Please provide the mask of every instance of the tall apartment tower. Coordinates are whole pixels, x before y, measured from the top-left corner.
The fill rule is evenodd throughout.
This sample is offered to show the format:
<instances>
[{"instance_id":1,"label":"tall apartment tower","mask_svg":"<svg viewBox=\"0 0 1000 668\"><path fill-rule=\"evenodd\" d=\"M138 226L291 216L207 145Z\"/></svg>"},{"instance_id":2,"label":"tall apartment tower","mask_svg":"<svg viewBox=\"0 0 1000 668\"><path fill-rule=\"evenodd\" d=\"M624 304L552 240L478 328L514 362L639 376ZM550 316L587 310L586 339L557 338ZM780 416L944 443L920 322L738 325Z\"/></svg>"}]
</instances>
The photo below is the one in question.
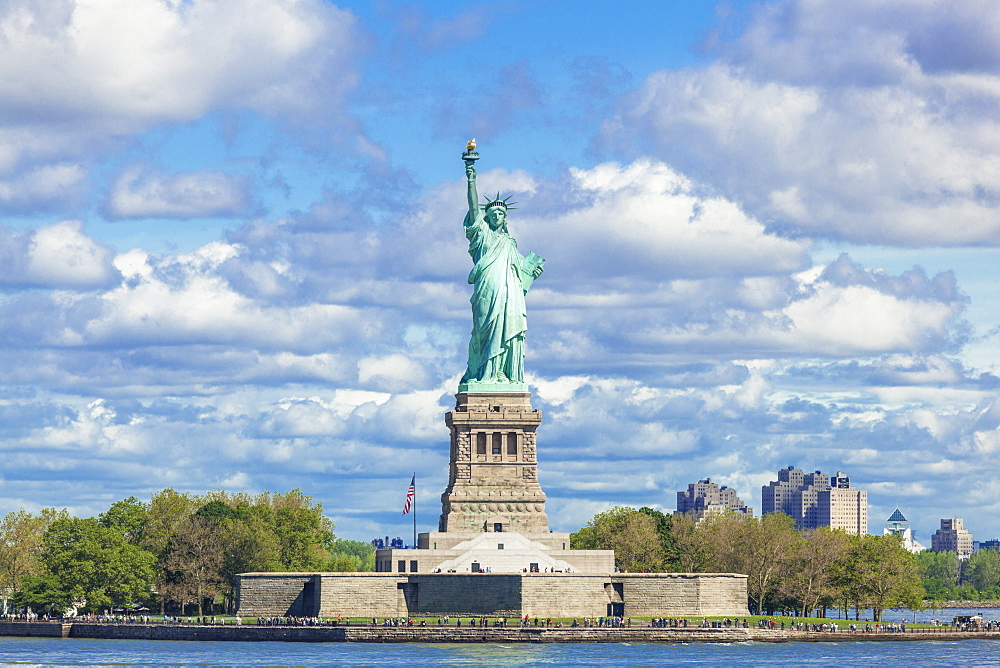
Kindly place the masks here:
<instances>
[{"instance_id":1,"label":"tall apartment tower","mask_svg":"<svg viewBox=\"0 0 1000 668\"><path fill-rule=\"evenodd\" d=\"M940 527L931 537L932 550L956 552L961 560L969 557L973 550L973 537L971 533L964 529L964 520L956 518L940 520Z\"/></svg>"},{"instance_id":2,"label":"tall apartment tower","mask_svg":"<svg viewBox=\"0 0 1000 668\"><path fill-rule=\"evenodd\" d=\"M778 479L762 487L762 513L783 512L794 519L799 530L813 529L823 526L842 529L849 533L858 535L867 533L868 517L867 491L852 488L848 476L839 471L833 476L828 476L819 471L807 474L792 466L778 471Z\"/></svg>"},{"instance_id":3,"label":"tall apartment tower","mask_svg":"<svg viewBox=\"0 0 1000 668\"><path fill-rule=\"evenodd\" d=\"M699 522L709 516L724 513L728 511L740 513L748 517L753 517L753 510L749 507L739 498L734 489L712 482L711 478L707 478L688 485L688 490L677 492L677 507L675 514L685 514Z\"/></svg>"}]
</instances>

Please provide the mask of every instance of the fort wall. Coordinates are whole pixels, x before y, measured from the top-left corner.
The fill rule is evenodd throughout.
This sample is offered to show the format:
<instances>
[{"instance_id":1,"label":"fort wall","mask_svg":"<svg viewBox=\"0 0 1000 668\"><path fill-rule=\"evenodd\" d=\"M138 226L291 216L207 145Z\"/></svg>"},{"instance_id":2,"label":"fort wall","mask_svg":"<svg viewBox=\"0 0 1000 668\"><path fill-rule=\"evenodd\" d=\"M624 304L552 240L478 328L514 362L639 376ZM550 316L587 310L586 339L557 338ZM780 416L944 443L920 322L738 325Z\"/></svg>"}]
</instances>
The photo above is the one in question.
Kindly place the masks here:
<instances>
[{"instance_id":1,"label":"fort wall","mask_svg":"<svg viewBox=\"0 0 1000 668\"><path fill-rule=\"evenodd\" d=\"M243 616L399 617L418 616L556 617L647 616L682 616L705 615L743 616L747 614L746 576L734 574L707 574L481 573L328 573L306 574L254 573L238 575L238 613Z\"/></svg>"}]
</instances>

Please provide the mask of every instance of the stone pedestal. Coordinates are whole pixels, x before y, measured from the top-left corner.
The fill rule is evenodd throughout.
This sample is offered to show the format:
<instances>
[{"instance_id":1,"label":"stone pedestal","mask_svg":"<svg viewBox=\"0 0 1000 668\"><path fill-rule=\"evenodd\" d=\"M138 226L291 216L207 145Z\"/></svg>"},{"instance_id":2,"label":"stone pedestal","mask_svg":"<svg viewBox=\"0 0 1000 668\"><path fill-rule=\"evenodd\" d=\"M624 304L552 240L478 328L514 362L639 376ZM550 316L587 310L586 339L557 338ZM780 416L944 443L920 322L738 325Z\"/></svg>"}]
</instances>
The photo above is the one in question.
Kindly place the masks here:
<instances>
[{"instance_id":1,"label":"stone pedestal","mask_svg":"<svg viewBox=\"0 0 1000 668\"><path fill-rule=\"evenodd\" d=\"M528 392L459 392L456 396L456 408L446 414L445 420L451 432L449 482L442 496L442 512L439 522L439 532L518 532L528 534L548 533L548 523L544 508L545 496L537 480L536 431L542 419L541 412L532 409Z\"/></svg>"}]
</instances>

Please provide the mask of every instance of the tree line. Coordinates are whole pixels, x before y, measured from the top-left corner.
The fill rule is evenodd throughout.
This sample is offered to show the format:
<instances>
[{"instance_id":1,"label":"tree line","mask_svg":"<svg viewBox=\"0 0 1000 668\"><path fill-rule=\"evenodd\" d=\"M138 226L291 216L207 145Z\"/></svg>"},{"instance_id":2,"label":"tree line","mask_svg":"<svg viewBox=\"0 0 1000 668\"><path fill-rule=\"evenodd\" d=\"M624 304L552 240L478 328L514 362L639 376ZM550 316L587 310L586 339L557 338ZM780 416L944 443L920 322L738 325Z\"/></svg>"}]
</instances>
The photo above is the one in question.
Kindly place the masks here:
<instances>
[{"instance_id":1,"label":"tree line","mask_svg":"<svg viewBox=\"0 0 1000 668\"><path fill-rule=\"evenodd\" d=\"M885 609L900 607L920 608L925 592L917 557L905 550L897 536L849 535L842 531L824 528L802 532L795 529L794 520L783 513L772 513L760 518L749 518L733 513L711 516L697 523L686 516L666 515L654 509L618 507L596 515L585 527L571 535L571 547L581 549L614 549L617 568L630 572L719 572L748 574L748 604L752 613L794 612L803 616L827 608L854 609L856 619L866 608L871 608L877 622Z\"/></svg>"},{"instance_id":2,"label":"tree line","mask_svg":"<svg viewBox=\"0 0 1000 668\"><path fill-rule=\"evenodd\" d=\"M298 490L254 495L216 491L196 496L167 489L155 493L148 504L132 497L116 502L95 518L76 518L65 510L45 509L36 514L22 510L9 513L0 524L0 589L15 607L59 615L71 608L97 613L113 609L143 606L164 613L201 615L235 611L235 575L242 572L349 571L374 571L374 550L369 543L335 538L333 522L323 514L322 506Z\"/></svg>"},{"instance_id":3,"label":"tree line","mask_svg":"<svg viewBox=\"0 0 1000 668\"><path fill-rule=\"evenodd\" d=\"M142 606L163 613L200 615L235 611L235 575L246 572L345 572L374 570L374 549L369 543L335 538L333 522L323 514L322 506L300 491L254 495L217 491L198 496L165 489L153 494L148 504L132 497L116 502L95 518L78 518L61 509L10 512L0 523L0 597L17 608L58 615L75 606L83 613ZM888 607L920 607L922 600L1000 600L1000 552L981 549L965 561L948 552L908 553L896 536L855 536L827 528L797 532L793 519L779 512L754 519L731 513L713 516L697 523L685 516L668 515L651 508L617 507L597 515L570 538L573 549L614 549L617 568L627 572L720 572L748 574L748 604L753 613L793 612L806 616L816 609L835 608L873 609L877 620Z\"/></svg>"},{"instance_id":4,"label":"tree line","mask_svg":"<svg viewBox=\"0 0 1000 668\"><path fill-rule=\"evenodd\" d=\"M963 600L980 601L1000 601L1000 552L993 549L980 549L963 561L956 552L922 552L916 556L917 563L928 599L936 601Z\"/></svg>"}]
</instances>

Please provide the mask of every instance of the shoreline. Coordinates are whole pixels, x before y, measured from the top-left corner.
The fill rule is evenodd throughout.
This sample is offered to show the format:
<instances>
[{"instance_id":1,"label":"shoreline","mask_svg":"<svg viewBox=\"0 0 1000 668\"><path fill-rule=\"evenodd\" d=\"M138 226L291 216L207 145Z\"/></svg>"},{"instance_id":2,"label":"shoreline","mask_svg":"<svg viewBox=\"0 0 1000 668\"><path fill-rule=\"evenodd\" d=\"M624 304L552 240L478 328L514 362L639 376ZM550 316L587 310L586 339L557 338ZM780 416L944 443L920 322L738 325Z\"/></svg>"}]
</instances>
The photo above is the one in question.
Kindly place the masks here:
<instances>
[{"instance_id":1,"label":"shoreline","mask_svg":"<svg viewBox=\"0 0 1000 668\"><path fill-rule=\"evenodd\" d=\"M868 633L843 631L822 632L748 628L690 628L686 629L641 627L606 628L472 627L293 626L149 624L101 624L45 622L0 622L0 636L134 640L260 642L431 643L652 643L676 644L680 643L809 642L880 642L986 640L1000 641L1000 632L960 631L949 629L909 629L905 632Z\"/></svg>"}]
</instances>

